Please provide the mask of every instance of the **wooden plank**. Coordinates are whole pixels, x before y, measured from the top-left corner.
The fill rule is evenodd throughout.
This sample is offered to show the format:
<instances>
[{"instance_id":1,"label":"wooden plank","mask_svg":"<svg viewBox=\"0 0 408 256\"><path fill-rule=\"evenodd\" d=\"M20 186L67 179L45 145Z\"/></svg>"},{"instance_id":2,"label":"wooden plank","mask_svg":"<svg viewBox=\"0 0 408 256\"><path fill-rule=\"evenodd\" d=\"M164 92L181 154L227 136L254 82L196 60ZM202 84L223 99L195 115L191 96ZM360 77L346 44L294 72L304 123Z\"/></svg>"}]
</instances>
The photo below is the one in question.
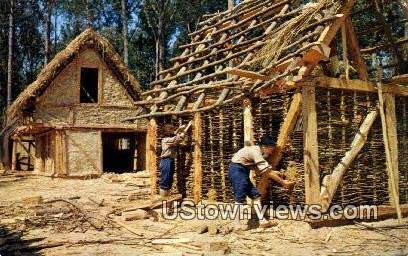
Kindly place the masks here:
<instances>
[{"instance_id":1,"label":"wooden plank","mask_svg":"<svg viewBox=\"0 0 408 256\"><path fill-rule=\"evenodd\" d=\"M401 75L395 76L391 78L391 82L397 84L408 85L408 74L405 74Z\"/></svg>"},{"instance_id":2,"label":"wooden plank","mask_svg":"<svg viewBox=\"0 0 408 256\"><path fill-rule=\"evenodd\" d=\"M245 70L234 68L228 68L224 70L227 74L234 75L241 77L249 78L249 79L266 81L270 80L270 77L265 75L260 74L256 72Z\"/></svg>"},{"instance_id":3,"label":"wooden plank","mask_svg":"<svg viewBox=\"0 0 408 256\"><path fill-rule=\"evenodd\" d=\"M146 138L147 141L146 146L146 156L147 168L150 173L151 181L151 191L152 195L158 194L157 193L157 162L156 164L157 158L156 154L157 132L157 123L155 119L151 119L149 122L149 125Z\"/></svg>"},{"instance_id":4,"label":"wooden plank","mask_svg":"<svg viewBox=\"0 0 408 256\"><path fill-rule=\"evenodd\" d=\"M325 28L318 41L323 43L327 45L329 45L332 40L333 39L340 28L344 21L348 16L354 4L355 0L347 0L343 6L342 10L339 12L344 15L341 16L337 19L329 26Z\"/></svg>"},{"instance_id":5,"label":"wooden plank","mask_svg":"<svg viewBox=\"0 0 408 256\"><path fill-rule=\"evenodd\" d=\"M355 210L360 214L354 219L346 219L344 215L337 215L342 217L333 219L330 215L324 215L321 219L317 220L308 220L305 222L309 223L312 228L331 227L345 225L351 225L355 223L355 221L361 220L366 222L369 221L378 221L387 219L396 218L397 216L394 207L388 206L384 206L380 205L377 209L377 218L375 219L372 217L368 218L364 213L364 208L360 208L367 206L356 207ZM403 217L408 217L408 204L403 204L405 205L401 205L401 213ZM373 206L376 207L378 206Z\"/></svg>"},{"instance_id":6,"label":"wooden plank","mask_svg":"<svg viewBox=\"0 0 408 256\"><path fill-rule=\"evenodd\" d=\"M327 175L323 178L322 187L320 194L320 203L322 208L322 212L327 211L338 187L348 168L361 150L365 144L367 139L368 133L376 118L378 114L377 111L371 111L367 116L361 125L353 140L351 144L350 150L347 151L345 155L341 160L339 164L334 168L333 172L329 175Z\"/></svg>"},{"instance_id":7,"label":"wooden plank","mask_svg":"<svg viewBox=\"0 0 408 256\"><path fill-rule=\"evenodd\" d=\"M396 128L397 122L395 108L395 99L393 95L388 93L384 93L383 95L385 111L385 118L388 135L389 148L390 152L392 168L394 180L394 184L396 184L396 190L398 196L399 194L399 180L398 157L398 145L397 126ZM394 201L393 197L390 197L390 202L391 206L396 207L396 203ZM392 189L392 184L389 176L388 183L388 188L390 192Z\"/></svg>"},{"instance_id":8,"label":"wooden plank","mask_svg":"<svg viewBox=\"0 0 408 256\"><path fill-rule=\"evenodd\" d=\"M193 130L193 138L194 146L193 159L194 181L194 202L197 203L201 200L202 186L202 153L201 149L202 139L201 140L202 132L202 124L201 113L195 113L194 115Z\"/></svg>"},{"instance_id":9,"label":"wooden plank","mask_svg":"<svg viewBox=\"0 0 408 256\"><path fill-rule=\"evenodd\" d=\"M368 81L358 80L357 79L353 80L347 80L322 76L323 77L317 77L313 79L317 87L337 89L357 91L366 92L377 93L377 86L373 83ZM388 84L383 87L383 92L391 93L396 95L403 96L408 96L408 88L403 86L399 86L394 84ZM297 85L300 86L300 84Z\"/></svg>"},{"instance_id":10,"label":"wooden plank","mask_svg":"<svg viewBox=\"0 0 408 256\"><path fill-rule=\"evenodd\" d=\"M358 40L353 27L350 17L346 17L348 18L345 21L345 26L347 38L347 44L350 51L350 55L354 65L357 71L359 78L364 81L368 81L368 73L367 69L366 64L361 54Z\"/></svg>"},{"instance_id":11,"label":"wooden plank","mask_svg":"<svg viewBox=\"0 0 408 256\"><path fill-rule=\"evenodd\" d=\"M323 43L319 43L321 44L311 47L308 51L307 50L303 56L302 61L302 63L308 64L310 63L314 64L317 63L322 60L326 60L329 58L331 49L329 46Z\"/></svg>"},{"instance_id":12,"label":"wooden plank","mask_svg":"<svg viewBox=\"0 0 408 256\"><path fill-rule=\"evenodd\" d=\"M399 205L399 195L397 189L397 185L395 181L393 166L391 156L390 147L388 139L388 132L387 127L384 110L384 102L383 97L382 86L381 82L377 83L378 88L379 106L381 119L383 138L385 150L387 165L387 171L389 179L391 189L389 193L393 199L395 206L399 222L402 219L401 212ZM380 74L383 72L380 70L376 72ZM381 74L379 75L379 81L381 81Z\"/></svg>"},{"instance_id":13,"label":"wooden plank","mask_svg":"<svg viewBox=\"0 0 408 256\"><path fill-rule=\"evenodd\" d=\"M293 95L291 103L287 114L281 126L280 125L279 133L277 141L277 148L272 157L270 162L273 167L276 167L279 163L282 157L285 150L286 145L294 128L300 114L302 110L301 108L302 98L302 93L297 93Z\"/></svg>"},{"instance_id":14,"label":"wooden plank","mask_svg":"<svg viewBox=\"0 0 408 256\"><path fill-rule=\"evenodd\" d=\"M15 171L16 169L17 153L17 144L15 140L13 140L12 145L12 158L11 167L11 171Z\"/></svg>"},{"instance_id":15,"label":"wooden plank","mask_svg":"<svg viewBox=\"0 0 408 256\"><path fill-rule=\"evenodd\" d=\"M61 150L62 156L62 167L61 171L62 175L68 175L68 158L67 141L67 136L65 131L63 130L61 130L61 135L62 143L61 147L62 151Z\"/></svg>"},{"instance_id":16,"label":"wooden plank","mask_svg":"<svg viewBox=\"0 0 408 256\"><path fill-rule=\"evenodd\" d=\"M341 27L342 46L343 49L342 53L343 57L343 61L345 68L345 76L346 80L349 80L349 64L348 55L347 40L346 27L344 23L343 23Z\"/></svg>"},{"instance_id":17,"label":"wooden plank","mask_svg":"<svg viewBox=\"0 0 408 256\"><path fill-rule=\"evenodd\" d=\"M297 76L295 76L295 81L300 81L304 77L308 76L315 67L317 63L321 60L320 58L324 56L329 57L330 49L329 45L344 22L345 18L347 18L351 9L352 9L355 0L346 0L339 14L336 15L338 18L323 30L317 42L321 44L317 48L317 50L315 45L311 50L307 51L311 53L311 57L299 71ZM305 60L305 55L302 59Z\"/></svg>"},{"instance_id":18,"label":"wooden plank","mask_svg":"<svg viewBox=\"0 0 408 256\"><path fill-rule=\"evenodd\" d=\"M315 88L312 86L306 86L302 88L302 100L303 128L304 150L304 161L305 183L305 190L306 204L315 204L319 202L320 182L320 175L318 153L317 128L316 101L315 103Z\"/></svg>"}]
</instances>

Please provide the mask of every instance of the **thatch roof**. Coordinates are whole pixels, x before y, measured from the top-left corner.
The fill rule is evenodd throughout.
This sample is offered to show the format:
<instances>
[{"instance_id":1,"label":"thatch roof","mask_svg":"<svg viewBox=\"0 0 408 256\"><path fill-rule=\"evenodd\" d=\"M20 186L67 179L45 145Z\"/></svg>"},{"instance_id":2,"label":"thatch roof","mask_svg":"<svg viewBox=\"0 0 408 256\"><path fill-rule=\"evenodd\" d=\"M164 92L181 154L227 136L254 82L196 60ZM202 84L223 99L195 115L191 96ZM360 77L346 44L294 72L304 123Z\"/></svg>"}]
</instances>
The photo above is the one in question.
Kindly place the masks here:
<instances>
[{"instance_id":1,"label":"thatch roof","mask_svg":"<svg viewBox=\"0 0 408 256\"><path fill-rule=\"evenodd\" d=\"M12 119L31 102L32 99L40 96L60 73L77 55L83 48L90 48L96 50L112 72L125 87L131 97L135 100L139 99L139 95L141 91L140 85L130 72L119 55L108 41L90 28L88 28L79 35L72 41L68 45L65 49L60 52L43 68L35 81L29 85L27 87L18 97L8 109L7 114L8 120Z\"/></svg>"}]
</instances>

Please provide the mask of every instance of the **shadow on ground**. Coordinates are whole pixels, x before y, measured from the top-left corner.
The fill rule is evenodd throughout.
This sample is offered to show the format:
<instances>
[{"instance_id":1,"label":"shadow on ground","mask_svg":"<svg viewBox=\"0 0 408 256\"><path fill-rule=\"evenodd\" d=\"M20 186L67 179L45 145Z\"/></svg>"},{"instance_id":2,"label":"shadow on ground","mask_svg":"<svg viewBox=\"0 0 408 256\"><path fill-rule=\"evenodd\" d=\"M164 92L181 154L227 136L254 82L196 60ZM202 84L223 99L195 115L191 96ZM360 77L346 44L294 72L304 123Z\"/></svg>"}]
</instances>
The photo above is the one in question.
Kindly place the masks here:
<instances>
[{"instance_id":1,"label":"shadow on ground","mask_svg":"<svg viewBox=\"0 0 408 256\"><path fill-rule=\"evenodd\" d=\"M13 256L28 255L32 256L41 255L41 254L37 252L43 248L33 245L33 244L42 240L44 238L27 239L22 240L22 233L13 231L3 226L0 226L0 256Z\"/></svg>"}]
</instances>

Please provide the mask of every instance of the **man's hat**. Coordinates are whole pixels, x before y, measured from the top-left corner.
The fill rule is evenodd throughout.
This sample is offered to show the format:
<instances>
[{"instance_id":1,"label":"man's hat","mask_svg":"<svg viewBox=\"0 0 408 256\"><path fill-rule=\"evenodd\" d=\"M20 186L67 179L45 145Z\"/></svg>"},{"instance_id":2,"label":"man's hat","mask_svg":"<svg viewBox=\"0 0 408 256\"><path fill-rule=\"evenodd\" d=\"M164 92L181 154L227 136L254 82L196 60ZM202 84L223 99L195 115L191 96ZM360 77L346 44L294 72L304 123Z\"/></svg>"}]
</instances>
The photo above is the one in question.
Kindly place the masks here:
<instances>
[{"instance_id":1,"label":"man's hat","mask_svg":"<svg viewBox=\"0 0 408 256\"><path fill-rule=\"evenodd\" d=\"M262 136L261 140L260 141L260 145L271 146L276 146L276 143L274 139L271 135L265 134L267 135Z\"/></svg>"}]
</instances>

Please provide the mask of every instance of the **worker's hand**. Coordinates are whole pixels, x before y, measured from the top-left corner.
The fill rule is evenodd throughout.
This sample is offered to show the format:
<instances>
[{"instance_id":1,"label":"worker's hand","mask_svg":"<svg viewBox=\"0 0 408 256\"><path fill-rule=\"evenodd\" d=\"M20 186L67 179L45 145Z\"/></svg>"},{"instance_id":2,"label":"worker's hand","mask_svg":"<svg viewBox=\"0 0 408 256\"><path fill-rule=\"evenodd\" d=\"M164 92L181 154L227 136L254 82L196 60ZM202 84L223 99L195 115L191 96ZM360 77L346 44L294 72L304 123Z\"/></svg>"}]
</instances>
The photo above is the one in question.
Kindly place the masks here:
<instances>
[{"instance_id":1,"label":"worker's hand","mask_svg":"<svg viewBox=\"0 0 408 256\"><path fill-rule=\"evenodd\" d=\"M281 178L284 179L286 176L283 172L277 171L272 171L275 173Z\"/></svg>"},{"instance_id":2,"label":"worker's hand","mask_svg":"<svg viewBox=\"0 0 408 256\"><path fill-rule=\"evenodd\" d=\"M295 182L284 180L282 184L282 185L285 189L292 190L294 188Z\"/></svg>"}]
</instances>

